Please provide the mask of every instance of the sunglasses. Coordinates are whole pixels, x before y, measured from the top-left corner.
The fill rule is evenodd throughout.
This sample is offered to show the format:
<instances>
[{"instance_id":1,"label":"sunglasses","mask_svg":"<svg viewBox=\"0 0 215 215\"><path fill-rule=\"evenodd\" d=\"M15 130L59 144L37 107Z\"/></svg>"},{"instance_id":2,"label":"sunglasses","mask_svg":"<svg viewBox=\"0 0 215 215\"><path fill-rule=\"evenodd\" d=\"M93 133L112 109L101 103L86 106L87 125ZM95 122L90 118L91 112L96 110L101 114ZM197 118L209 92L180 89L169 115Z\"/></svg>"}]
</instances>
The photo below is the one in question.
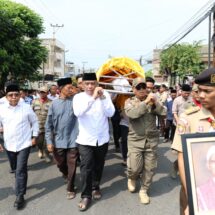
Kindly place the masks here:
<instances>
[{"instance_id":1,"label":"sunglasses","mask_svg":"<svg viewBox=\"0 0 215 215\"><path fill-rule=\"evenodd\" d=\"M138 90L145 89L146 89L146 85L143 83L138 84L135 88Z\"/></svg>"},{"instance_id":2,"label":"sunglasses","mask_svg":"<svg viewBox=\"0 0 215 215\"><path fill-rule=\"evenodd\" d=\"M20 94L18 93L8 93L7 96L10 97L19 97Z\"/></svg>"}]
</instances>

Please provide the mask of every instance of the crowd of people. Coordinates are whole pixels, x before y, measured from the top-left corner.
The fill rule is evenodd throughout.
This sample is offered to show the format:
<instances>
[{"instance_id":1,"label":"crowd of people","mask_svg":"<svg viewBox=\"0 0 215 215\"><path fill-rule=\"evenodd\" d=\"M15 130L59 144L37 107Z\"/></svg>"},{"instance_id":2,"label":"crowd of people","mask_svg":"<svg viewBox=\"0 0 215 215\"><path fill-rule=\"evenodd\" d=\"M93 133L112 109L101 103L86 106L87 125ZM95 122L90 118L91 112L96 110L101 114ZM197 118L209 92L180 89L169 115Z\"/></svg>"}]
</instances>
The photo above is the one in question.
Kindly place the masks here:
<instances>
[{"instance_id":1,"label":"crowd of people","mask_svg":"<svg viewBox=\"0 0 215 215\"><path fill-rule=\"evenodd\" d=\"M72 199L76 197L75 181L77 162L80 162L81 182L81 200L78 206L80 211L88 210L92 199L99 200L102 196L100 185L110 138L109 126L112 121L113 141L117 152L121 151L122 157L122 165L127 166L127 183L128 189L132 194L137 188L136 184L139 180L141 184L139 195L141 204L150 204L150 197L148 191L151 185L157 162L157 149L161 136L163 142L172 145L172 151L178 155L178 159L173 162L170 176L175 179L179 173L182 184L180 202L181 214L189 214L189 209L187 201L187 192L184 168L183 154L180 136L185 133L206 132L215 132L213 124L215 115L215 69L207 69L198 76L192 85L183 84L179 87L168 87L164 84L157 86L154 79L150 77L142 78L138 77L133 80L132 85L133 96L128 96L121 105L117 105L117 95L110 94L98 84L95 72L76 76L76 84L73 83L71 78L63 78L58 80L56 85L52 85L49 89L44 86L39 89L37 93L28 94L27 90L21 90L18 84L14 83L7 84L5 90L6 96L0 99L0 126L1 138L0 151L6 151L9 161L11 173L15 173L15 181L16 199L14 205L17 209L23 208L25 204L24 196L26 192L28 172L27 167L29 154L32 146L37 146L39 159L43 159L48 163L54 161L62 175L67 181L67 199Z\"/></svg>"}]
</instances>

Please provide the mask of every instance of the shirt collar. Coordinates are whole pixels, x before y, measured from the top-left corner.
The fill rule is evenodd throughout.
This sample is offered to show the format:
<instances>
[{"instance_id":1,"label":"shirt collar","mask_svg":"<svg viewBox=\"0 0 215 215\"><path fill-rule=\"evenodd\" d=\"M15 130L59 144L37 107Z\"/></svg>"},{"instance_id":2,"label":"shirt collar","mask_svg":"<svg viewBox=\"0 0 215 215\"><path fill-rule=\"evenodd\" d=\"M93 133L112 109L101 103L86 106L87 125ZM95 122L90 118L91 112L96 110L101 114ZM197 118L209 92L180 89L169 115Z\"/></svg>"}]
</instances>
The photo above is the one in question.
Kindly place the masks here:
<instances>
[{"instance_id":1,"label":"shirt collar","mask_svg":"<svg viewBox=\"0 0 215 215\"><path fill-rule=\"evenodd\" d=\"M206 109L202 107L200 111L199 119L205 119L210 118L214 119L213 115L210 113L211 112Z\"/></svg>"},{"instance_id":2,"label":"shirt collar","mask_svg":"<svg viewBox=\"0 0 215 215\"><path fill-rule=\"evenodd\" d=\"M186 99L185 100L183 96L181 96L182 100L185 102L187 102L192 101L192 97L190 96Z\"/></svg>"},{"instance_id":3,"label":"shirt collar","mask_svg":"<svg viewBox=\"0 0 215 215\"><path fill-rule=\"evenodd\" d=\"M6 103L8 108L13 108L21 106L22 101L19 100L19 101L16 106L11 106L9 103L9 101Z\"/></svg>"}]
</instances>

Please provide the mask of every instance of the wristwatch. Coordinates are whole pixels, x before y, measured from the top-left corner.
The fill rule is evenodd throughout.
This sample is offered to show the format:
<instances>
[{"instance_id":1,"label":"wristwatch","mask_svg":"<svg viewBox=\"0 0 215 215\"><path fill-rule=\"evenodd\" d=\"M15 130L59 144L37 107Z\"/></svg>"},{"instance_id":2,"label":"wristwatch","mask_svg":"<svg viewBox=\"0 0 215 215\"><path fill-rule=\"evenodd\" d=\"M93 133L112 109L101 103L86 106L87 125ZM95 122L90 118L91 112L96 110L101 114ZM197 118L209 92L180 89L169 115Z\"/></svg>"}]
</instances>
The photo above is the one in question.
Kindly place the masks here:
<instances>
[{"instance_id":1,"label":"wristwatch","mask_svg":"<svg viewBox=\"0 0 215 215\"><path fill-rule=\"evenodd\" d=\"M101 96L100 97L101 101L102 100L106 99L106 97L107 96L103 95Z\"/></svg>"}]
</instances>

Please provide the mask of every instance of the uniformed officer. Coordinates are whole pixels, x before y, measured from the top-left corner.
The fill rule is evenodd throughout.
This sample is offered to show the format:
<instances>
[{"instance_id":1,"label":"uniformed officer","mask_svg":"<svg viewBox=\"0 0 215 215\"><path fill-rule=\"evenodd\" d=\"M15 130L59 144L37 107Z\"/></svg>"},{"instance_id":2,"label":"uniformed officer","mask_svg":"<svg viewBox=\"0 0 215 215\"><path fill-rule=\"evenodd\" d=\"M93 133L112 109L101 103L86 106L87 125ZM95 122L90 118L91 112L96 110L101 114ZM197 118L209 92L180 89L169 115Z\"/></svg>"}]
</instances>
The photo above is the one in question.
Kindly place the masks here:
<instances>
[{"instance_id":1,"label":"uniformed officer","mask_svg":"<svg viewBox=\"0 0 215 215\"><path fill-rule=\"evenodd\" d=\"M181 96L179 96L174 100L172 108L172 112L174 116L174 124L177 125L179 117L183 113L185 109L188 109L191 105L192 107L192 99L190 95L191 91L191 87L187 84L183 84L181 88Z\"/></svg>"},{"instance_id":2,"label":"uniformed officer","mask_svg":"<svg viewBox=\"0 0 215 215\"><path fill-rule=\"evenodd\" d=\"M154 94L147 91L146 86L145 79L141 78L137 78L133 80L133 91L135 96L126 100L125 105L125 112L129 119L128 149L128 159L127 163L128 167L128 189L130 192L134 192L136 188L136 181L141 175L141 188L139 192L140 199L141 203L146 204L150 203L150 199L147 192L152 181L152 178L154 174L154 170L157 166L157 147L159 140L159 132L156 127L156 115L162 115L166 114L166 108L158 102Z\"/></svg>"},{"instance_id":3,"label":"uniformed officer","mask_svg":"<svg viewBox=\"0 0 215 215\"><path fill-rule=\"evenodd\" d=\"M172 146L173 149L178 151L178 158L179 172L182 184L180 195L180 204L181 214L189 214L189 210L187 200L186 191L187 191L185 178L184 165L182 146L181 139L180 135L185 133L208 132L215 132L215 68L205 69L195 80L195 83L199 85L198 88L199 96L202 107L202 109L194 107L192 112L190 108L190 110L180 116L178 123L174 139Z\"/></svg>"},{"instance_id":4,"label":"uniformed officer","mask_svg":"<svg viewBox=\"0 0 215 215\"><path fill-rule=\"evenodd\" d=\"M193 101L192 106L195 106L201 108L200 97L199 99L198 89L198 85L196 84L195 83L192 87L192 92L191 93L192 99Z\"/></svg>"},{"instance_id":5,"label":"uniformed officer","mask_svg":"<svg viewBox=\"0 0 215 215\"><path fill-rule=\"evenodd\" d=\"M191 88L190 85L186 84L183 84L181 88L181 95L179 96L174 100L172 108L172 112L174 116L174 118L173 122L175 126L177 125L180 115L185 112L185 111L189 113L194 111L194 107L196 107L197 111L199 109L195 104L193 99L194 91L195 89L196 91L196 85L193 89L192 87L192 96L190 96L191 92ZM170 174L170 175L174 180L177 176L178 174L178 163L177 158L173 163Z\"/></svg>"},{"instance_id":6,"label":"uniformed officer","mask_svg":"<svg viewBox=\"0 0 215 215\"><path fill-rule=\"evenodd\" d=\"M40 97L40 98L33 100L32 107L38 118L39 124L39 135L37 138L37 145L39 150L38 152L38 156L39 158L43 158L44 157L46 162L50 162L51 160L48 152L46 148L45 135L45 124L48 113L49 107L52 101L47 98L48 92L48 88L43 86L39 89Z\"/></svg>"}]
</instances>

